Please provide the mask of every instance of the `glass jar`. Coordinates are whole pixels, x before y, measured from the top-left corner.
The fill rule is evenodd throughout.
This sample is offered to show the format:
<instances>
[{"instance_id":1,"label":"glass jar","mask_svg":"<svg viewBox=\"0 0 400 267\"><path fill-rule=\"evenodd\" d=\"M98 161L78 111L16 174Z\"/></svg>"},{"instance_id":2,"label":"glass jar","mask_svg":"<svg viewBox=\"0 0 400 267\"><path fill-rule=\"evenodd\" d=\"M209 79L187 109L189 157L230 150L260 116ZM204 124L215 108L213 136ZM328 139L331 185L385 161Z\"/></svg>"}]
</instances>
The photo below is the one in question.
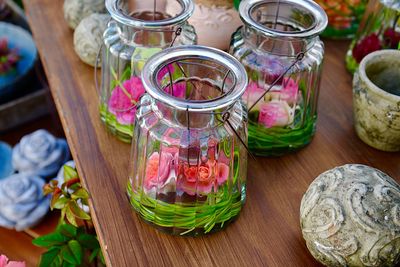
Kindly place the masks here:
<instances>
[{"instance_id":1,"label":"glass jar","mask_svg":"<svg viewBox=\"0 0 400 267\"><path fill-rule=\"evenodd\" d=\"M327 18L324 10L311 0L300 1L294 0L250 0L241 2L239 12L244 24L232 36L230 51L246 68L249 79L248 87L243 98L249 109L249 148L252 153L262 156L278 156L299 149L309 143L314 135L317 117L317 105L324 51L324 47L318 36L325 28L327 24Z\"/></svg>"},{"instance_id":2,"label":"glass jar","mask_svg":"<svg viewBox=\"0 0 400 267\"><path fill-rule=\"evenodd\" d=\"M326 29L321 35L325 37L336 38L344 39L353 38L359 27L360 21L365 11L366 5L369 0L315 0L324 9L327 14L329 23Z\"/></svg>"},{"instance_id":3,"label":"glass jar","mask_svg":"<svg viewBox=\"0 0 400 267\"><path fill-rule=\"evenodd\" d=\"M132 137L136 105L140 97L144 92L144 88L140 79L140 74L146 60L154 54L172 45L192 44L196 43L195 29L186 22L193 12L194 8L193 2L189 0L176 0L180 8L175 10L177 14L169 14L165 12L165 4L160 1L151 1L151 5L147 5L141 1L123 0L106 0L106 7L111 15L112 19L103 35L104 41L102 52L102 77L100 105L101 119L114 135L123 141L130 142Z\"/></svg>"},{"instance_id":4,"label":"glass jar","mask_svg":"<svg viewBox=\"0 0 400 267\"><path fill-rule=\"evenodd\" d=\"M356 37L351 44L346 57L346 65L348 70L352 73L354 73L362 59L367 55L375 51L383 49L400 49L400 1L396 0L370 0Z\"/></svg>"},{"instance_id":5,"label":"glass jar","mask_svg":"<svg viewBox=\"0 0 400 267\"><path fill-rule=\"evenodd\" d=\"M128 194L133 207L145 221L163 231L171 234L196 236L210 233L221 229L238 216L245 201L245 188L247 172L247 111L240 98L247 86L247 77L244 67L234 58L223 51L201 46L181 46L167 49L157 54L148 61L143 69L142 80L147 93L141 98L136 112L135 133L132 143L131 168L128 186Z\"/></svg>"}]
</instances>

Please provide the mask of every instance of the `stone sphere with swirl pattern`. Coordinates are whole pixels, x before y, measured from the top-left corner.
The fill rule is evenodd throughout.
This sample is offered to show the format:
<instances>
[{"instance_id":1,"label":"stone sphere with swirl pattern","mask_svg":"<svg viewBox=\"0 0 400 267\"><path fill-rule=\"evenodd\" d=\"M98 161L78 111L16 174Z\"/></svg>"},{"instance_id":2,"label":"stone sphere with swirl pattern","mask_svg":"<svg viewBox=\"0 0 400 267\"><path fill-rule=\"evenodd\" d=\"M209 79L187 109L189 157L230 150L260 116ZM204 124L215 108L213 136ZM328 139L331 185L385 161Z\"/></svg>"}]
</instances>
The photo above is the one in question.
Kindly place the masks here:
<instances>
[{"instance_id":1,"label":"stone sphere with swirl pattern","mask_svg":"<svg viewBox=\"0 0 400 267\"><path fill-rule=\"evenodd\" d=\"M311 184L302 199L300 211L300 221L303 236L312 255L320 262L327 266L397 266L400 262L400 187L391 177L380 171L368 166L356 164L349 164L329 170L317 177Z\"/></svg>"}]
</instances>

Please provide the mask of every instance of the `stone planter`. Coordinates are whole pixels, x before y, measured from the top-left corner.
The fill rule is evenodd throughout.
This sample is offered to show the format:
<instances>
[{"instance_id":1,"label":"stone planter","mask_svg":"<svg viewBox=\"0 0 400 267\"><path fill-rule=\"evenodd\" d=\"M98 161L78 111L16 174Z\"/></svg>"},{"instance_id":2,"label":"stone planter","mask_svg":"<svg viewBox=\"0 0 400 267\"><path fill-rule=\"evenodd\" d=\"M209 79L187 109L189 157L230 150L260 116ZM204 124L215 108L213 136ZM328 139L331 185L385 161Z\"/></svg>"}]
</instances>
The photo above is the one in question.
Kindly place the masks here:
<instances>
[{"instance_id":1,"label":"stone planter","mask_svg":"<svg viewBox=\"0 0 400 267\"><path fill-rule=\"evenodd\" d=\"M382 50L370 54L361 61L360 66L354 77L353 84L353 107L356 132L360 139L369 145L377 149L385 151L400 151L400 51L396 50Z\"/></svg>"}]
</instances>

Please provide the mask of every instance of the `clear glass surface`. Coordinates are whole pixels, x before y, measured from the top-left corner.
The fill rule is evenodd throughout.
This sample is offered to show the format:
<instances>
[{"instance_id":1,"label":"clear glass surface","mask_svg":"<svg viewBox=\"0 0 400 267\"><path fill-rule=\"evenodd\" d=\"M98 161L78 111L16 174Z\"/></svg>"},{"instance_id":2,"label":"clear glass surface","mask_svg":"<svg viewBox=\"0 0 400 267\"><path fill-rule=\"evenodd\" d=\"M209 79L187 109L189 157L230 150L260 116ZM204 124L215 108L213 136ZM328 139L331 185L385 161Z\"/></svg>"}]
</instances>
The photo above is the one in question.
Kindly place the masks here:
<instances>
[{"instance_id":1,"label":"clear glass surface","mask_svg":"<svg viewBox=\"0 0 400 267\"><path fill-rule=\"evenodd\" d=\"M166 14L164 1L156 1L156 6L153 6L153 1L148 2L127 0L106 0L106 6L112 17L103 37L104 41L102 52L102 76L100 106L100 114L102 120L109 130L124 142L131 142L137 102L145 91L140 78L140 74L147 59L158 52L172 45L195 44L197 39L194 28L186 22L193 11L193 3L189 0L176 0L181 7L176 14Z\"/></svg>"},{"instance_id":2,"label":"clear glass surface","mask_svg":"<svg viewBox=\"0 0 400 267\"><path fill-rule=\"evenodd\" d=\"M247 84L247 77L243 68L234 58L223 52L203 47L171 48L156 55L145 65L143 75L144 86L153 93L144 95L140 100L139 106L136 112L135 133L132 145L131 168L128 186L128 194L133 207L145 221L163 231L171 234L196 236L210 233L222 229L239 215L245 200L245 190L247 171L247 152L243 143L247 143L247 112L240 98ZM213 109L199 108L199 104L206 105L217 103ZM184 105L186 109L172 104L178 102ZM230 94L237 94L236 99L229 98ZM227 67L233 62L234 68ZM158 71L146 71L155 69Z\"/></svg>"},{"instance_id":3,"label":"clear glass surface","mask_svg":"<svg viewBox=\"0 0 400 267\"><path fill-rule=\"evenodd\" d=\"M240 14L245 24L234 33L231 43L230 52L245 66L249 79L249 83L243 99L249 109L249 147L253 154L263 156L277 156L300 149L311 141L315 131L317 116L317 106L324 49L318 35L326 27L327 19L323 10L317 5L311 1L283 1L254 0L241 3ZM297 58L300 54L304 54L303 59L297 62Z\"/></svg>"}]
</instances>

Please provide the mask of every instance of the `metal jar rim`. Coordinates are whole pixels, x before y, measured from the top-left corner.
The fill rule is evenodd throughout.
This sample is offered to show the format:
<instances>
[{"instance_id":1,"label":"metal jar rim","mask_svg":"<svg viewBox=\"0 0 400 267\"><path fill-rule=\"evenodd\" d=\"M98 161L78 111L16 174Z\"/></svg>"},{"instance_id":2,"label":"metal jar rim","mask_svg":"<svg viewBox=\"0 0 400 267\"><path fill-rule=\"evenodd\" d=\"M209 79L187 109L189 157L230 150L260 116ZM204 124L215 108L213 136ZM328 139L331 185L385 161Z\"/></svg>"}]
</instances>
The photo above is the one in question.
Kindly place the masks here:
<instances>
[{"instance_id":1,"label":"metal jar rim","mask_svg":"<svg viewBox=\"0 0 400 267\"><path fill-rule=\"evenodd\" d=\"M137 28L150 29L158 28L163 27L168 27L180 24L188 20L194 11L194 5L193 1L189 0L177 0L181 5L182 9L181 13L176 16L167 19L152 21L148 21L134 18L123 13L121 9L119 9L118 5L121 0L106 0L105 4L108 11L113 19L125 25Z\"/></svg>"},{"instance_id":2,"label":"metal jar rim","mask_svg":"<svg viewBox=\"0 0 400 267\"><path fill-rule=\"evenodd\" d=\"M301 38L310 38L318 35L326 28L328 23L328 19L326 14L324 10L318 4L311 0L247 0L240 3L239 9L239 13L242 20L246 25L252 28L269 37L278 37ZM306 29L299 31L289 32L285 31L281 31L269 28L255 21L252 15L253 10L261 5L270 3L276 3L287 4L293 7L298 6L308 10L313 17L314 21L312 25Z\"/></svg>"},{"instance_id":3,"label":"metal jar rim","mask_svg":"<svg viewBox=\"0 0 400 267\"><path fill-rule=\"evenodd\" d=\"M237 102L245 91L247 86L247 76L246 71L242 64L235 58L227 53L218 49L196 45L187 45L168 48L152 56L145 64L141 76L144 87L147 93L155 99L172 106L180 110L187 110L193 112L197 112L212 111L228 107ZM222 97L217 98L206 101L192 101L173 97L164 91L159 85L157 77L160 70L167 65L174 62L187 58L213 61L223 66L232 73L234 80L234 86L232 90L227 93Z\"/></svg>"}]
</instances>

